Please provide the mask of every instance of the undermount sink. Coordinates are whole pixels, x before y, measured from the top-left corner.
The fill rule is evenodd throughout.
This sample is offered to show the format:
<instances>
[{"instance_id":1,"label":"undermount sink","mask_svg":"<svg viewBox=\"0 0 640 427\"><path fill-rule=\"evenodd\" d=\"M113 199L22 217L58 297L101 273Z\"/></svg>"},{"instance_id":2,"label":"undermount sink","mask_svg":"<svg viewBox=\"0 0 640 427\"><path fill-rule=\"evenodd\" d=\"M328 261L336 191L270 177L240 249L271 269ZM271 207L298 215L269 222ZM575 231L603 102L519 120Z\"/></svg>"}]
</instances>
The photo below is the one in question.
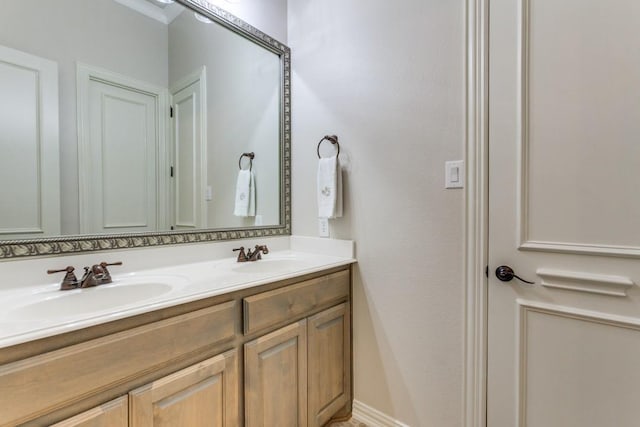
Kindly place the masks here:
<instances>
[{"instance_id":1,"label":"undermount sink","mask_svg":"<svg viewBox=\"0 0 640 427\"><path fill-rule=\"evenodd\" d=\"M34 295L30 302L6 310L5 315L10 316L16 320L29 320L50 319L56 317L65 317L104 311L152 300L172 292L177 286L183 286L181 278L173 278L140 277L116 280L112 283L89 288L64 291L53 291Z\"/></svg>"},{"instance_id":2,"label":"undermount sink","mask_svg":"<svg viewBox=\"0 0 640 427\"><path fill-rule=\"evenodd\" d=\"M312 264L308 261L294 258L272 259L263 259L262 260L242 263L237 263L232 269L233 271L243 273L282 273L294 270L298 270L307 268Z\"/></svg>"}]
</instances>

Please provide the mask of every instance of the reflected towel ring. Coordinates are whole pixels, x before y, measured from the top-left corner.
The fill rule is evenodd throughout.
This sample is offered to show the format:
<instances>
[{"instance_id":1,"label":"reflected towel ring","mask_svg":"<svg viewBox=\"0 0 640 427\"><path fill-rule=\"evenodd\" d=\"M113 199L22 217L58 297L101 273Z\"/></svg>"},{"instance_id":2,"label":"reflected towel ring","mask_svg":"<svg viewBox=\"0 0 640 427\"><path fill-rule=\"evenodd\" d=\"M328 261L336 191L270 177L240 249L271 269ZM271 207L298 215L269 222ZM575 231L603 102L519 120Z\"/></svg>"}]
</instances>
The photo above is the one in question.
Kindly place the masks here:
<instances>
[{"instance_id":1,"label":"reflected towel ring","mask_svg":"<svg viewBox=\"0 0 640 427\"><path fill-rule=\"evenodd\" d=\"M238 166L239 164L239 169L242 170L242 164L241 164L243 157L248 157L250 160L249 166L249 171L253 170L252 169L252 162L255 156L254 152L250 152L248 153L242 153L239 159Z\"/></svg>"},{"instance_id":2,"label":"reflected towel ring","mask_svg":"<svg viewBox=\"0 0 640 427\"><path fill-rule=\"evenodd\" d=\"M334 135L325 135L319 142L317 148L317 152L318 158L321 158L320 153L320 146L322 142L326 140L330 142L337 147L337 152L336 156L339 156L340 152L340 146L338 140L338 136Z\"/></svg>"}]
</instances>

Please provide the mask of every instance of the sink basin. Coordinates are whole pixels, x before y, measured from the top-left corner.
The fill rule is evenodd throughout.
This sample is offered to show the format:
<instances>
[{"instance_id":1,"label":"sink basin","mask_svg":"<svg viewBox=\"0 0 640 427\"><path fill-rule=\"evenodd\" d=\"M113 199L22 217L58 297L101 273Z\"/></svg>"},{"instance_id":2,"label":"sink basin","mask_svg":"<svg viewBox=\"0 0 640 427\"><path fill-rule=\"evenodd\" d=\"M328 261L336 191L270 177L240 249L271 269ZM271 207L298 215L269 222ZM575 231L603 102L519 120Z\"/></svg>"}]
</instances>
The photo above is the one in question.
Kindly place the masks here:
<instances>
[{"instance_id":1,"label":"sink basin","mask_svg":"<svg viewBox=\"0 0 640 427\"><path fill-rule=\"evenodd\" d=\"M156 299L173 291L177 285L183 286L180 280L161 278L147 278L139 277L116 280L113 283L90 288L65 291L52 291L34 295L28 303L6 310L5 315L17 320L36 320L96 313Z\"/></svg>"},{"instance_id":2,"label":"sink basin","mask_svg":"<svg viewBox=\"0 0 640 427\"><path fill-rule=\"evenodd\" d=\"M290 271L294 271L310 267L313 264L306 260L302 260L294 258L274 259L263 259L262 260L235 264L232 270L236 272L253 274L258 273L266 274L273 273L284 273Z\"/></svg>"}]
</instances>

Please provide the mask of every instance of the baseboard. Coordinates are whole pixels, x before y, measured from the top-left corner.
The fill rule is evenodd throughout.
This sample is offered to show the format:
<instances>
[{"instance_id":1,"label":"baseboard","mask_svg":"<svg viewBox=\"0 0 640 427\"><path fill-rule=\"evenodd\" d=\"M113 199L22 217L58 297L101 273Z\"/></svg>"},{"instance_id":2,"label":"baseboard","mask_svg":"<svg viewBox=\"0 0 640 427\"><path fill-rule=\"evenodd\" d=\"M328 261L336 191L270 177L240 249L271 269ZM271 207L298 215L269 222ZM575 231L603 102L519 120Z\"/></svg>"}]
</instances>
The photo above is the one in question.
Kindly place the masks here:
<instances>
[{"instance_id":1,"label":"baseboard","mask_svg":"<svg viewBox=\"0 0 640 427\"><path fill-rule=\"evenodd\" d=\"M367 425L367 427L410 427L407 425L359 401L355 400L353 401L352 416L353 418Z\"/></svg>"}]
</instances>

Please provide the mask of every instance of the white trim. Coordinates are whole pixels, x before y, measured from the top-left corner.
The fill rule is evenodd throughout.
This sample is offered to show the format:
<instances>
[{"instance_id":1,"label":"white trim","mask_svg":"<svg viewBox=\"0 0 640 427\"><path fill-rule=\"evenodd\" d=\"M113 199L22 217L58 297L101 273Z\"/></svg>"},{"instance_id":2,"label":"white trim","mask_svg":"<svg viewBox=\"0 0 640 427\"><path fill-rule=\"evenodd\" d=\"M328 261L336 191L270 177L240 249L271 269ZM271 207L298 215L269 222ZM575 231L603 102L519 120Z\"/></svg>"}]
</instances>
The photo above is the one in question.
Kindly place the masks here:
<instances>
[{"instance_id":1,"label":"white trim","mask_svg":"<svg viewBox=\"0 0 640 427\"><path fill-rule=\"evenodd\" d=\"M626 316L568 306L529 300L519 298L515 301L521 311L534 312L596 323L606 325L634 329L640 331L640 318L636 317Z\"/></svg>"},{"instance_id":2,"label":"white trim","mask_svg":"<svg viewBox=\"0 0 640 427\"><path fill-rule=\"evenodd\" d=\"M582 255L596 255L613 257L636 258L640 258L640 247L607 245L603 244L594 244L563 242L529 241L520 244L519 249L522 250L557 253L564 253Z\"/></svg>"},{"instance_id":3,"label":"white trim","mask_svg":"<svg viewBox=\"0 0 640 427\"><path fill-rule=\"evenodd\" d=\"M367 425L367 427L410 427L407 425L357 400L353 400L352 414L353 418Z\"/></svg>"},{"instance_id":4,"label":"white trim","mask_svg":"<svg viewBox=\"0 0 640 427\"><path fill-rule=\"evenodd\" d=\"M518 102L519 110L517 127L518 131L518 170L517 174L518 180L517 207L518 211L517 220L518 234L521 244L527 241L529 237L529 187L530 179L529 155L530 151L529 136L529 90L530 84L529 79L530 75L529 68L530 59L529 52L530 39L529 12L529 0L519 0L518 4L519 10L519 19L518 62L519 71L518 76Z\"/></svg>"},{"instance_id":5,"label":"white trim","mask_svg":"<svg viewBox=\"0 0 640 427\"><path fill-rule=\"evenodd\" d=\"M488 258L488 81L488 22L489 0L466 0L466 36L467 40L466 65L466 139L465 232L465 273L466 293L465 297L464 388L464 427L486 427L487 341L487 279L484 273Z\"/></svg>"},{"instance_id":6,"label":"white trim","mask_svg":"<svg viewBox=\"0 0 640 427\"><path fill-rule=\"evenodd\" d=\"M539 268L535 273L542 278L542 286L559 289L578 291L612 296L627 297L627 291L634 287L635 283L628 277L612 275L605 275L581 272L568 271L544 268Z\"/></svg>"}]
</instances>

